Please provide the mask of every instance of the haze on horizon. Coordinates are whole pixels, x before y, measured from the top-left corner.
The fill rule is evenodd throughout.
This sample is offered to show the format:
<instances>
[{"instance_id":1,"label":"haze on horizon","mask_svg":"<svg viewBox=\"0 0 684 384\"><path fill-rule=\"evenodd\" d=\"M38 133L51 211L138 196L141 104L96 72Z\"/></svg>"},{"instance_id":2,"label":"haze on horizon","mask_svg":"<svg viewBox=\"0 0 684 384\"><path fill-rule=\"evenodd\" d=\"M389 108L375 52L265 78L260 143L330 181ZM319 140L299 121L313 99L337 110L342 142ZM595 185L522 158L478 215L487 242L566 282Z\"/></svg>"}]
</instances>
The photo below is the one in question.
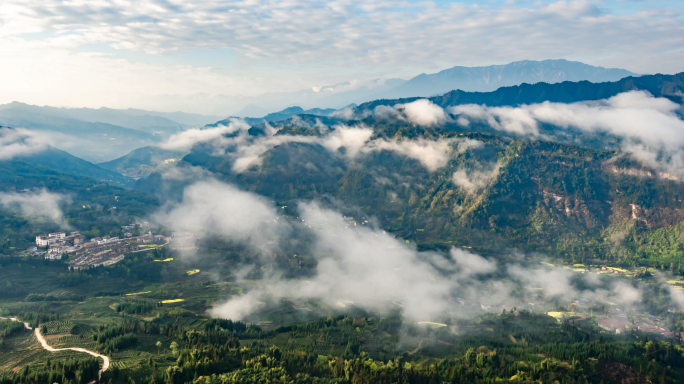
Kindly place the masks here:
<instances>
[{"instance_id":1,"label":"haze on horizon","mask_svg":"<svg viewBox=\"0 0 684 384\"><path fill-rule=\"evenodd\" d=\"M348 82L336 90L349 90L375 79L410 78L422 73L432 73L458 65L469 66L504 64L519 60L569 59L607 68L621 68L638 73L677 73L684 59L684 8L676 1L491 1L483 3L450 1L363 2L354 0L328 2L253 0L238 2L218 0L203 2L170 0L116 1L3 0L0 6L0 103L17 102L65 107L92 107L131 108L222 114L235 113L237 100L270 92L289 92Z\"/></svg>"}]
</instances>

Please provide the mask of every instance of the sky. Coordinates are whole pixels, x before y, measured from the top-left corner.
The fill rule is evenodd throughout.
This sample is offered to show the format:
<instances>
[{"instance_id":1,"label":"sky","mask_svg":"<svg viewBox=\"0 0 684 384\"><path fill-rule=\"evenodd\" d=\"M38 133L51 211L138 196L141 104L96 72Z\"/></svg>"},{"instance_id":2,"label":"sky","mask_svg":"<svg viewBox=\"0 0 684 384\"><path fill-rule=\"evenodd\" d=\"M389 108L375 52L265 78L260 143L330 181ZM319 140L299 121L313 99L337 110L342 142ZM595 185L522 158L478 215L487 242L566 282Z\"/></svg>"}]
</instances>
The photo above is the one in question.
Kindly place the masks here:
<instances>
[{"instance_id":1,"label":"sky","mask_svg":"<svg viewBox=\"0 0 684 384\"><path fill-rule=\"evenodd\" d=\"M569 59L600 66L622 68L639 73L674 73L683 71L684 55L684 4L680 1L443 1L369 1L349 0L327 1L284 0L204 1L159 0L2 0L0 10L0 103L19 101L31 104L76 107L146 108L165 111L208 112L201 107L209 97L229 105L239 99L271 92L288 92L350 81L412 77L421 73L432 73L458 65L469 66L504 64L519 60Z\"/></svg>"}]
</instances>

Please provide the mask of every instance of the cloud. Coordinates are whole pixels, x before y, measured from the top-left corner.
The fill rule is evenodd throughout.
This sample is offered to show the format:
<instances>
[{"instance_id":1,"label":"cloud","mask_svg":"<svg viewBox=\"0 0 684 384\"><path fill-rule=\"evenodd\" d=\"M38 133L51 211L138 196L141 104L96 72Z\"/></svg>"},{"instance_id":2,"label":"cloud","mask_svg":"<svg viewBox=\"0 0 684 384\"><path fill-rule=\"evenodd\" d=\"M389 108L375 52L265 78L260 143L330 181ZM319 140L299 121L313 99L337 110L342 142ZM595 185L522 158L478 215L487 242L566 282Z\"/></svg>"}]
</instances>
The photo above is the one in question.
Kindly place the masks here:
<instances>
[{"instance_id":1,"label":"cloud","mask_svg":"<svg viewBox=\"0 0 684 384\"><path fill-rule=\"evenodd\" d=\"M470 61L563 57L569 52L579 56L610 56L613 63L633 62L644 68L653 66L648 62L655 54L673 59L682 56L661 54L682 46L681 33L684 29L677 10L660 11L656 8L643 12L613 14L601 11L587 1L562 1L549 4L484 6L458 3L440 4L429 1L422 3L384 3L378 7L355 1L313 4L305 1L279 2L275 1L243 2L213 1L200 4L164 3L145 1L135 4L123 2L106 3L8 0L0 11L0 37L14 37L29 33L71 31L79 33L51 33L44 37L46 44L68 48L104 43L115 49L159 54L200 49L232 49L241 57L260 59L274 59L278 62L333 62L352 58L360 64L391 65L432 65L436 62ZM578 31L570 37L566 32L570 29ZM455 19L468 22L453 23Z\"/></svg>"},{"instance_id":2,"label":"cloud","mask_svg":"<svg viewBox=\"0 0 684 384\"><path fill-rule=\"evenodd\" d=\"M645 91L629 91L604 100L566 104L546 102L518 107L490 107L474 105L455 106L450 108L450 112L458 116L464 125L467 120L482 121L495 129L525 135L539 135L539 123L549 124L563 128L573 128L592 133L607 133L623 138L622 149L631 154L648 165L682 175L684 162L684 121L677 115L680 105L665 98L655 98Z\"/></svg>"},{"instance_id":3,"label":"cloud","mask_svg":"<svg viewBox=\"0 0 684 384\"><path fill-rule=\"evenodd\" d=\"M413 102L404 104L395 105L394 108L403 112L408 121L418 125L427 126L433 126L442 125L446 122L447 116L444 110L439 106L426 99L420 99Z\"/></svg>"},{"instance_id":4,"label":"cloud","mask_svg":"<svg viewBox=\"0 0 684 384\"><path fill-rule=\"evenodd\" d=\"M495 129L520 134L530 134L535 135L539 134L537 122L531 115L529 111L521 108L503 107L489 107L471 104L465 105L454 106L449 109L452 114L459 115L457 123L462 126L466 127L470 124L470 120L478 120L486 123Z\"/></svg>"},{"instance_id":5,"label":"cloud","mask_svg":"<svg viewBox=\"0 0 684 384\"><path fill-rule=\"evenodd\" d=\"M20 128L14 129L10 128L0 127L0 160L9 160L15 157L19 157L29 155L46 150L49 146L49 142L47 138L39 132L31 131Z\"/></svg>"},{"instance_id":6,"label":"cloud","mask_svg":"<svg viewBox=\"0 0 684 384\"><path fill-rule=\"evenodd\" d=\"M420 72L441 70L452 65L489 65L521 60L563 57L611 67L629 64L632 71L643 73L674 73L681 70L684 53L679 48L684 45L684 22L681 8L665 8L651 2L633 2L630 11L621 6L600 9L586 1L560 1L552 3L502 3L495 5L433 2L384 2L378 7L357 0L313 3L301 0L282 2L272 0L236 2L220 0L197 3L161 3L149 0L137 2L66 2L55 0L5 0L0 6L0 79L3 84L2 96L8 102L19 98L35 104L135 107L203 110L222 111L241 101L238 96L309 89L314 85L348 82L351 90L359 81L349 79L387 77L411 77ZM227 101L206 97L224 93L234 98ZM42 65L50 61L50 69Z\"/></svg>"},{"instance_id":7,"label":"cloud","mask_svg":"<svg viewBox=\"0 0 684 384\"><path fill-rule=\"evenodd\" d=\"M60 207L61 202L70 201L70 197L57 193L53 193L44 189L36 192L16 193L0 193L0 205L26 216L36 217L49 220L64 225L63 220L63 213Z\"/></svg>"},{"instance_id":8,"label":"cloud","mask_svg":"<svg viewBox=\"0 0 684 384\"><path fill-rule=\"evenodd\" d=\"M601 279L595 273L582 274L560 266L551 267L543 265L512 261L503 264L462 249L453 248L447 254L428 251L420 251L378 228L361 226L351 226L340 213L320 206L316 203L304 203L299 205L299 216L305 228L310 228L310 247L305 251L316 263L314 275L301 279L286 279L277 272L264 278L263 283L252 287L245 295L235 296L217 305L211 312L213 316L242 319L259 309L258 302L281 299L302 300L316 299L333 308L341 307L340 303L349 303L373 312L397 310L409 321L433 320L447 313L452 316L465 317L475 316L481 313L479 309L463 307L453 302L453 298L458 296L471 302L491 305L496 312L500 306L540 299L555 300L564 305L584 297L601 302L613 302L627 308L640 305L644 299L645 287L609 277ZM222 216L229 216L238 221L245 219L248 211L244 208L236 209L233 203L221 209ZM294 232L288 232L287 238L292 238ZM259 211L264 202L259 199ZM238 236L231 232L225 232L229 236Z\"/></svg>"},{"instance_id":9,"label":"cloud","mask_svg":"<svg viewBox=\"0 0 684 384\"><path fill-rule=\"evenodd\" d=\"M168 150L185 151L189 151L196 143L211 142L219 141L219 145L225 142L224 135L233 133L237 131L249 129L249 126L243 120L237 119L232 119L228 125L220 125L216 127L193 128L173 135L165 142L159 145L160 147Z\"/></svg>"},{"instance_id":10,"label":"cloud","mask_svg":"<svg viewBox=\"0 0 684 384\"><path fill-rule=\"evenodd\" d=\"M366 154L383 150L392 151L419 161L428 171L432 172L446 164L455 142L462 147L458 150L464 150L475 141L453 140L428 140L424 139L404 140L371 139L374 131L363 124L354 126L337 125L328 130L328 127L321 126L323 134L319 136L287 135L277 135L277 130L269 125L264 126L264 135L253 136L248 133L250 126L243 121L235 119L227 126L219 126L215 128L194 129L174 135L166 142L160 145L162 148L176 150L188 150L198 143L207 143L214 148L213 154L227 156L233 158L232 170L237 173L243 172L253 166L259 166L265 153L280 145L287 143L305 143L319 145L327 149L333 154L352 160Z\"/></svg>"},{"instance_id":11,"label":"cloud","mask_svg":"<svg viewBox=\"0 0 684 384\"><path fill-rule=\"evenodd\" d=\"M448 162L450 154L452 150L452 140L428 140L419 138L411 140L390 140L380 139L369 142L367 146L362 149L366 152L385 150L392 151L405 156L419 161L428 171L432 172L444 166Z\"/></svg>"},{"instance_id":12,"label":"cloud","mask_svg":"<svg viewBox=\"0 0 684 384\"><path fill-rule=\"evenodd\" d=\"M251 193L242 191L229 185L212 179L197 182L185 188L181 202L167 207L153 215L152 219L156 222L179 231L190 231L204 234L227 235L236 239L242 239L246 237L275 237L277 228L275 207L262 197Z\"/></svg>"},{"instance_id":13,"label":"cloud","mask_svg":"<svg viewBox=\"0 0 684 384\"><path fill-rule=\"evenodd\" d=\"M397 120L404 121L418 125L425 126L438 126L442 125L450 119L444 110L439 106L426 99L420 99L409 103L401 104L397 104L393 106L379 105L375 107L372 111L365 111L359 118L364 118L372 113L376 118L386 120Z\"/></svg>"},{"instance_id":14,"label":"cloud","mask_svg":"<svg viewBox=\"0 0 684 384\"><path fill-rule=\"evenodd\" d=\"M461 169L455 172L452 176L452 181L458 186L462 188L472 195L487 186L498 174L501 165L497 162L485 165L482 169L475 169L468 171Z\"/></svg>"}]
</instances>

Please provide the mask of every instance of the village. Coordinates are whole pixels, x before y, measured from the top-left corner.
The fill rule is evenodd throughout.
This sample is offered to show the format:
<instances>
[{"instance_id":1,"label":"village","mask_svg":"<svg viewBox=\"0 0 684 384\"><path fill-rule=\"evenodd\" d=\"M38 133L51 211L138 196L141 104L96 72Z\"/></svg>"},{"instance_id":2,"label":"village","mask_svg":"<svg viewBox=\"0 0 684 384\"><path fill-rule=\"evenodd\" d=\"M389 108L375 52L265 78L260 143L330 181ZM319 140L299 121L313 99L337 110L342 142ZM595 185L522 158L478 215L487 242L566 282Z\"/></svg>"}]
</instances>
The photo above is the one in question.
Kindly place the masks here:
<instances>
[{"instance_id":1,"label":"village","mask_svg":"<svg viewBox=\"0 0 684 384\"><path fill-rule=\"evenodd\" d=\"M69 261L69 269L80 269L111 265L123 260L125 254L146 249L146 245L155 244L161 245L168 244L169 239L152 231L136 236L128 231L138 227L143 227L144 224L131 224L121 227L122 236L109 236L95 237L88 240L78 231L74 231L68 234L61 232L37 235L35 239L35 246L29 248L28 252L35 257L43 257L47 260L62 260L66 257Z\"/></svg>"}]
</instances>

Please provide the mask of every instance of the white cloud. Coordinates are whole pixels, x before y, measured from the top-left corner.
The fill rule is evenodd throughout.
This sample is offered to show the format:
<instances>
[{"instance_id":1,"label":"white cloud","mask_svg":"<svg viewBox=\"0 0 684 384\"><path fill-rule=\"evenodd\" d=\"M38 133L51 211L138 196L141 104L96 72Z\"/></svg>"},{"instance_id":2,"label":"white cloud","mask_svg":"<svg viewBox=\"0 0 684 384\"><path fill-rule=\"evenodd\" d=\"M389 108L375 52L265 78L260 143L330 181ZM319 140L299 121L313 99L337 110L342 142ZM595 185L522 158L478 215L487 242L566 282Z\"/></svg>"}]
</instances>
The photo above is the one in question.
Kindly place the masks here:
<instances>
[{"instance_id":1,"label":"white cloud","mask_svg":"<svg viewBox=\"0 0 684 384\"><path fill-rule=\"evenodd\" d=\"M546 102L518 107L491 107L472 105L455 106L450 108L451 113L459 115L459 119L474 120L485 122L495 129L520 134L539 135L539 123L551 124L563 128L577 128L587 132L604 132L624 138L621 149L630 153L648 165L681 175L684 162L684 121L677 115L680 105L664 98L655 98L643 91L631 91L603 100L567 104Z\"/></svg>"},{"instance_id":2,"label":"white cloud","mask_svg":"<svg viewBox=\"0 0 684 384\"><path fill-rule=\"evenodd\" d=\"M428 171L433 172L447 164L450 154L452 150L451 145L453 141L449 140L427 140L419 138L411 140L388 140L380 139L369 142L363 150L367 152L385 150L396 152L405 156L419 161Z\"/></svg>"},{"instance_id":3,"label":"white cloud","mask_svg":"<svg viewBox=\"0 0 684 384\"><path fill-rule=\"evenodd\" d=\"M236 132L236 131L249 129L249 126L243 120L237 119L232 119L228 125L220 125L216 127L194 128L172 135L168 140L160 145L160 147L168 150L183 151L190 151L194 145L198 143L212 142L215 146L219 146L227 141L224 135Z\"/></svg>"},{"instance_id":4,"label":"white cloud","mask_svg":"<svg viewBox=\"0 0 684 384\"><path fill-rule=\"evenodd\" d=\"M153 220L175 230L192 231L209 234L226 235L239 239L248 236L253 236L261 238L275 236L274 221L276 215L275 208L265 198L236 188L212 179L199 181L185 188L182 200L179 204L166 207L154 215Z\"/></svg>"},{"instance_id":5,"label":"white cloud","mask_svg":"<svg viewBox=\"0 0 684 384\"><path fill-rule=\"evenodd\" d=\"M363 118L372 113L377 118L387 120L396 120L405 121L414 124L424 126L438 126L442 125L450 119L444 110L439 106L426 99L420 99L409 103L401 104L397 104L393 106L379 105L374 108L372 112L368 111L360 117Z\"/></svg>"},{"instance_id":6,"label":"white cloud","mask_svg":"<svg viewBox=\"0 0 684 384\"><path fill-rule=\"evenodd\" d=\"M426 99L420 99L410 103L395 105L394 107L404 113L408 121L423 126L433 126L442 125L447 121L447 116L444 110L439 106Z\"/></svg>"},{"instance_id":7,"label":"white cloud","mask_svg":"<svg viewBox=\"0 0 684 384\"><path fill-rule=\"evenodd\" d=\"M176 96L196 95L202 102L184 105L177 100L167 108L205 109L206 94L253 95L271 91L291 91L358 78L404 77L457 65L487 65L527 59L567 58L615 68L629 62L629 70L642 73L672 73L680 70L684 55L684 25L681 8L663 9L649 1L635 6L639 11L610 12L583 1L491 5L435 2L382 2L377 6L354 0L315 3L301 0L282 2L271 0L235 2L220 0L193 2L144 0L137 2L66 2L55 0L4 0L0 6L0 80L3 85L1 98L19 98L35 104L101 105L162 107ZM351 81L345 86L350 90L367 81ZM340 87L326 87L317 92L326 94Z\"/></svg>"},{"instance_id":8,"label":"white cloud","mask_svg":"<svg viewBox=\"0 0 684 384\"><path fill-rule=\"evenodd\" d=\"M453 248L448 255L432 252L420 252L379 229L349 226L340 213L320 207L314 203L306 203L299 206L300 216L312 230L313 242L310 257L315 257L317 264L314 275L303 279L285 279L277 273L244 295L233 297L215 307L211 312L213 316L241 319L258 309L258 301L282 298L302 300L315 299L337 308L341 302L380 312L390 309L399 309L408 321L432 320L447 312L454 316L473 316L481 312L461 307L452 301L452 297L459 296L472 302L489 304L495 312L503 304L514 305L515 302L541 294L547 299L556 298L562 302L569 303L582 297L613 302L625 307L639 305L643 299L643 287L630 285L620 280L601 280L594 276L590 289L580 289L577 283L585 276L566 268L512 263L502 265L465 250Z\"/></svg>"},{"instance_id":9,"label":"white cloud","mask_svg":"<svg viewBox=\"0 0 684 384\"><path fill-rule=\"evenodd\" d=\"M265 129L265 135L251 136L248 132L249 126L244 121L235 119L227 126L220 126L213 128L192 129L172 136L168 141L160 145L162 148L188 151L197 143L209 143L214 149L214 154L229 156L234 158L233 171L240 173L252 166L257 166L261 164L263 154L277 146L287 143L305 143L321 145L332 153L351 160L371 152L386 150L395 152L419 161L428 171L432 172L445 165L449 159L453 143L459 143L461 151L471 145L462 140L428 140L424 139L404 140L371 139L374 130L363 125L349 127L338 125L318 136L288 135L276 135L277 130L267 125ZM339 150L345 148L343 156Z\"/></svg>"},{"instance_id":10,"label":"white cloud","mask_svg":"<svg viewBox=\"0 0 684 384\"><path fill-rule=\"evenodd\" d=\"M546 299L557 298L562 303L569 303L582 297L613 302L625 307L638 305L644 301L644 287L627 283L621 279L599 278L595 274L583 275L560 266L552 267L520 261L501 264L468 251L454 248L447 254L420 251L378 228L361 226L350 226L340 213L321 207L312 202L299 205L300 225L280 216L274 204L262 197L214 180L198 182L186 188L182 202L162 209L155 217L157 221L174 229L217 235L244 242L256 248L264 248L268 242L278 244L280 239L291 239L303 230L310 246L305 252L318 263L313 275L302 279L285 279L266 256L262 261L271 272L260 285L249 284L245 294L234 296L215 306L210 314L221 317L242 319L260 308L259 301L282 298L295 299L317 299L334 308L343 302L375 311L399 309L409 321L431 320L447 312L454 316L468 317L481 313L453 303L452 297L459 296L472 302L490 304L496 312L502 304L513 305L521 300L527 302L540 294Z\"/></svg>"},{"instance_id":11,"label":"white cloud","mask_svg":"<svg viewBox=\"0 0 684 384\"><path fill-rule=\"evenodd\" d=\"M37 132L19 128L15 129L0 127L0 160L9 160L18 156L24 156L43 151L48 148L49 140L44 134Z\"/></svg>"},{"instance_id":12,"label":"white cloud","mask_svg":"<svg viewBox=\"0 0 684 384\"><path fill-rule=\"evenodd\" d=\"M62 202L71 200L67 196L57 193L53 193L46 190L41 190L36 192L16 193L0 193L0 204L11 210L15 210L23 215L33 217L47 219L66 226L63 222L63 213L60 207Z\"/></svg>"},{"instance_id":13,"label":"white cloud","mask_svg":"<svg viewBox=\"0 0 684 384\"><path fill-rule=\"evenodd\" d=\"M486 187L498 174L500 167L500 163L496 162L494 163L485 165L482 169L475 169L468 171L461 169L455 172L452 177L452 181L458 186L462 188L471 194L473 194Z\"/></svg>"}]
</instances>

